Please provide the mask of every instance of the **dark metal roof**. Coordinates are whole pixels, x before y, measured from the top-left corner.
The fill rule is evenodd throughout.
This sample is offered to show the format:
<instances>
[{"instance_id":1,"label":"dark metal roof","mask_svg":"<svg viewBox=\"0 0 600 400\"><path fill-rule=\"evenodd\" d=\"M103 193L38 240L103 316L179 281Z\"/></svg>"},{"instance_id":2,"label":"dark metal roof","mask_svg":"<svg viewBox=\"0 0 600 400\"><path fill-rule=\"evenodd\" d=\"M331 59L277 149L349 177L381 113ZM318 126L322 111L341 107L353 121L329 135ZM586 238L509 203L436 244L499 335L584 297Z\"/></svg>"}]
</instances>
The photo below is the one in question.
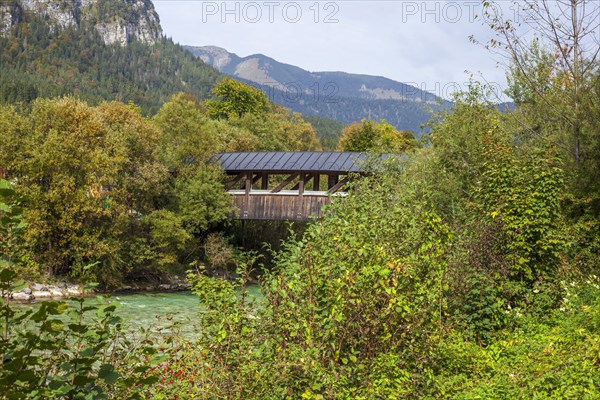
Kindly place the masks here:
<instances>
[{"instance_id":1,"label":"dark metal roof","mask_svg":"<svg viewBox=\"0 0 600 400\"><path fill-rule=\"evenodd\" d=\"M361 165L366 158L365 154L356 152L234 152L230 153L221 153L214 156L220 163L222 168L227 172L258 171L272 172L276 171L281 172L303 171L340 172L356 172L361 170Z\"/></svg>"}]
</instances>

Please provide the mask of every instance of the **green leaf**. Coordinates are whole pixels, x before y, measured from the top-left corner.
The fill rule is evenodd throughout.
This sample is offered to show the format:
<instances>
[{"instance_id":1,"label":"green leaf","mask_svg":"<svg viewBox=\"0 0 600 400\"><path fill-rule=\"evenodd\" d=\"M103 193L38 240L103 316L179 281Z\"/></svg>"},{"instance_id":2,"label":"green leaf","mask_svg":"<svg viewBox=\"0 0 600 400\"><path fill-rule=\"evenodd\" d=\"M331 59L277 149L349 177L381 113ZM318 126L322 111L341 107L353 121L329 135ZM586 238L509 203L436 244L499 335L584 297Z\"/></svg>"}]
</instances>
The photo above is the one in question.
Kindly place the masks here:
<instances>
[{"instance_id":1,"label":"green leaf","mask_svg":"<svg viewBox=\"0 0 600 400\"><path fill-rule=\"evenodd\" d=\"M100 261L96 261L96 262L89 264L88 264L83 267L83 271L87 271L96 266L100 264Z\"/></svg>"},{"instance_id":2,"label":"green leaf","mask_svg":"<svg viewBox=\"0 0 600 400\"><path fill-rule=\"evenodd\" d=\"M8 269L5 268L0 271L0 282L3 283L8 283L12 281L16 278L17 275L15 271Z\"/></svg>"},{"instance_id":3,"label":"green leaf","mask_svg":"<svg viewBox=\"0 0 600 400\"><path fill-rule=\"evenodd\" d=\"M67 394L72 390L72 386L66 383L63 383L59 388L53 391L54 393L55 394L59 396L63 396Z\"/></svg>"},{"instance_id":4,"label":"green leaf","mask_svg":"<svg viewBox=\"0 0 600 400\"><path fill-rule=\"evenodd\" d=\"M56 333L62 332L64 329L65 325L63 321L56 319L51 319L53 320L49 320L44 323L43 328L44 329L48 330L49 332Z\"/></svg>"},{"instance_id":5,"label":"green leaf","mask_svg":"<svg viewBox=\"0 0 600 400\"><path fill-rule=\"evenodd\" d=\"M152 375L154 376L149 376L140 380L139 382L143 384L153 384L158 382L160 377Z\"/></svg>"},{"instance_id":6,"label":"green leaf","mask_svg":"<svg viewBox=\"0 0 600 400\"><path fill-rule=\"evenodd\" d=\"M85 325L73 324L69 324L68 326L71 331L77 333L84 333L88 331L88 327Z\"/></svg>"},{"instance_id":7,"label":"green leaf","mask_svg":"<svg viewBox=\"0 0 600 400\"><path fill-rule=\"evenodd\" d=\"M1 181L0 179L0 196L7 197L15 195L15 192L10 183L6 180L2 179Z\"/></svg>"},{"instance_id":8,"label":"green leaf","mask_svg":"<svg viewBox=\"0 0 600 400\"><path fill-rule=\"evenodd\" d=\"M69 311L69 307L68 303L64 302L54 301L51 301L43 303L47 311L47 314L52 315L59 315L64 314L68 309Z\"/></svg>"},{"instance_id":9,"label":"green leaf","mask_svg":"<svg viewBox=\"0 0 600 400\"><path fill-rule=\"evenodd\" d=\"M119 373L115 371L114 366L110 364L103 364L100 368L98 375L98 377L106 383L109 384L113 384L120 378L120 374Z\"/></svg>"}]
</instances>

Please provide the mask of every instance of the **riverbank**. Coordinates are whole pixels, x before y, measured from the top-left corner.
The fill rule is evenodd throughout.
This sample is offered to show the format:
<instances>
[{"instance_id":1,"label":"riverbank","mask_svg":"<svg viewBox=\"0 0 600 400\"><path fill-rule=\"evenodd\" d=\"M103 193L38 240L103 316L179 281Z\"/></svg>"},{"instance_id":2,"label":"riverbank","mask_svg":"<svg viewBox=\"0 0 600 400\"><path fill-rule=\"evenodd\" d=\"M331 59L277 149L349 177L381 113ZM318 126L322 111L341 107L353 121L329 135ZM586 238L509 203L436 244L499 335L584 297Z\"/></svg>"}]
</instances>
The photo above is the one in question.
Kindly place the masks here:
<instances>
[{"instance_id":1,"label":"riverbank","mask_svg":"<svg viewBox=\"0 0 600 400\"><path fill-rule=\"evenodd\" d=\"M191 285L182 281L176 280L170 283L135 285L127 285L114 289L104 291L86 287L83 285L71 284L64 282L56 285L35 283L28 286L18 291L12 292L8 295L11 301L26 303L41 300L56 300L74 297L89 297L104 294L130 294L141 293L164 292L179 292L191 290Z\"/></svg>"}]
</instances>

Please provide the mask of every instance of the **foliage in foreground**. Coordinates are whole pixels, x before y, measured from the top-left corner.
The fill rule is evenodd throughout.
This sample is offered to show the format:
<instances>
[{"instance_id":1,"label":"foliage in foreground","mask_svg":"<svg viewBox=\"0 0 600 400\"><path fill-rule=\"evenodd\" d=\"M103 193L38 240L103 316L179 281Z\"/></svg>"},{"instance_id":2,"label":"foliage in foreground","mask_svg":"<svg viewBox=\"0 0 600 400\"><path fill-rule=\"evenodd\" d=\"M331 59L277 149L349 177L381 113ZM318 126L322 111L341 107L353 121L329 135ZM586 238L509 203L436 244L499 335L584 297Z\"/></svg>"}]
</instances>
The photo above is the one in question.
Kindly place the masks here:
<instances>
[{"instance_id":1,"label":"foliage in foreground","mask_svg":"<svg viewBox=\"0 0 600 400\"><path fill-rule=\"evenodd\" d=\"M451 332L439 345L437 363L433 378L434 386L432 398L474 399L479 398L520 399L593 399L600 396L600 379L598 373L600 365L600 288L597 276L590 276L577 282L564 282L564 295L559 306L546 317L516 314L513 329L500 332L487 346L482 347L468 340L458 331Z\"/></svg>"},{"instance_id":2,"label":"foliage in foreground","mask_svg":"<svg viewBox=\"0 0 600 400\"><path fill-rule=\"evenodd\" d=\"M75 302L43 302L36 311L17 311L4 301L0 310L2 340L0 344L0 391L2 398L15 399L37 399L60 398L86 399L125 398L132 399L141 398L137 388L154 382L156 378L148 375L150 360L157 352L147 337L127 338L120 320L113 313L118 304L84 305L84 299L76 299ZM16 277L9 269L3 269L0 273L2 296L11 291L10 282Z\"/></svg>"},{"instance_id":3,"label":"foliage in foreground","mask_svg":"<svg viewBox=\"0 0 600 400\"><path fill-rule=\"evenodd\" d=\"M55 398L92 399L117 398L141 398L136 387L154 382L156 378L148 375L150 358L158 352L146 335L126 336L119 317L113 315L118 303L85 304L82 298L67 302L44 301L37 310L20 311L10 304L11 294L23 288L24 282L18 279L17 266L23 262L17 239L22 234L25 227L19 199L13 189L6 181L0 180L0 259L0 397L10 399L40 399Z\"/></svg>"}]
</instances>

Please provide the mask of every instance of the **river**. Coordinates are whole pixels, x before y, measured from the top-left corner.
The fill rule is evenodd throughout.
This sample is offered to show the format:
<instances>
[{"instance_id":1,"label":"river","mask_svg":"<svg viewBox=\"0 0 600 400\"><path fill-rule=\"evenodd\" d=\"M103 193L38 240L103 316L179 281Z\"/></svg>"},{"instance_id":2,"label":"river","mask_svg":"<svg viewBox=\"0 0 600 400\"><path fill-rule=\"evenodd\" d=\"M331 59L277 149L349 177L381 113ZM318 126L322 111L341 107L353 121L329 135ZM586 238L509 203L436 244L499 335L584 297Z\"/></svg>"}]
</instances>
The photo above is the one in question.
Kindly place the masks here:
<instances>
[{"instance_id":1,"label":"river","mask_svg":"<svg viewBox=\"0 0 600 400\"><path fill-rule=\"evenodd\" d=\"M115 301L121 304L114 313L122 318L128 330L143 327L155 329L172 325L175 321L180 323L180 332L187 337L193 337L198 316L202 309L199 303L198 297L190 292L173 292L171 293L116 294L109 296L104 296L110 302ZM252 285L247 288L250 296L262 297L259 285ZM36 308L39 302L25 304L12 303L17 308L23 310L31 307ZM85 298L85 303L92 304L98 304L100 300L96 297Z\"/></svg>"}]
</instances>

